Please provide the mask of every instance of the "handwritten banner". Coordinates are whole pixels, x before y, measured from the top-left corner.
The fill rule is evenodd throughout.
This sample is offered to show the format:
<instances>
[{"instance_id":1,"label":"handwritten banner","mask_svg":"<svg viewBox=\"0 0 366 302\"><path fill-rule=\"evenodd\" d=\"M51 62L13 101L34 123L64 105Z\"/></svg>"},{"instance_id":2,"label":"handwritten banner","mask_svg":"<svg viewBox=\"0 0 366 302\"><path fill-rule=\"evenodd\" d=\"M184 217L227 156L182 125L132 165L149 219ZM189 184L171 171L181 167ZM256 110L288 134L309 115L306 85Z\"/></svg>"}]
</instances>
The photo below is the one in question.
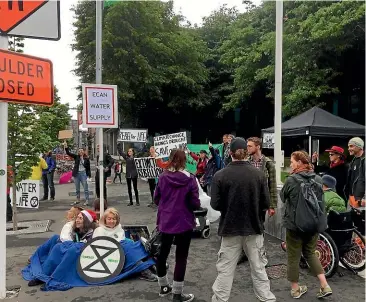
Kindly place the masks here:
<instances>
[{"instance_id":1,"label":"handwritten banner","mask_svg":"<svg viewBox=\"0 0 366 302\"><path fill-rule=\"evenodd\" d=\"M186 132L181 132L179 133L169 134L156 137L154 137L154 145L157 158L161 158L168 157L170 154L171 150L176 149L185 149L187 144L187 137Z\"/></svg>"},{"instance_id":2,"label":"handwritten banner","mask_svg":"<svg viewBox=\"0 0 366 302\"><path fill-rule=\"evenodd\" d=\"M124 142L128 142L145 143L147 140L147 130L145 129L120 129L119 134L118 141Z\"/></svg>"},{"instance_id":3,"label":"handwritten banner","mask_svg":"<svg viewBox=\"0 0 366 302\"><path fill-rule=\"evenodd\" d=\"M39 205L40 187L40 182L35 180L24 180L22 181L17 183L16 186L16 203L17 207L24 208L34 209L38 209ZM12 188L10 188L10 195L11 201L13 196L12 189Z\"/></svg>"},{"instance_id":4,"label":"handwritten banner","mask_svg":"<svg viewBox=\"0 0 366 302\"><path fill-rule=\"evenodd\" d=\"M156 161L155 158L150 157L146 157L144 158L134 158L135 164L139 178L158 178L159 176L163 171L164 170L160 168L156 165Z\"/></svg>"}]
</instances>

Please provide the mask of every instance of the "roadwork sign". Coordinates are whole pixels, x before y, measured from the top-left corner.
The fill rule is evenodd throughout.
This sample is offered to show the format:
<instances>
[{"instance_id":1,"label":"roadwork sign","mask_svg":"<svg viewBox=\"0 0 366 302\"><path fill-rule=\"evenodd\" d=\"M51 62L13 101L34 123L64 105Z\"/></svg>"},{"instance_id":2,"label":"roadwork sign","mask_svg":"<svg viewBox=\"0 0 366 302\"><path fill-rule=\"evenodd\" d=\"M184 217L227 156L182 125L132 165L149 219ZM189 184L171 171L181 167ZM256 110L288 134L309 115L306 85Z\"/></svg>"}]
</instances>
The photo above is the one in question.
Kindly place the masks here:
<instances>
[{"instance_id":1,"label":"roadwork sign","mask_svg":"<svg viewBox=\"0 0 366 302\"><path fill-rule=\"evenodd\" d=\"M83 104L83 128L118 128L117 89L117 85L89 84L82 84Z\"/></svg>"},{"instance_id":2,"label":"roadwork sign","mask_svg":"<svg viewBox=\"0 0 366 302\"><path fill-rule=\"evenodd\" d=\"M51 0L34 1L32 0L0 0L0 34L23 37L51 40L58 40L61 38L60 13L60 5L59 1Z\"/></svg>"},{"instance_id":3,"label":"roadwork sign","mask_svg":"<svg viewBox=\"0 0 366 302\"><path fill-rule=\"evenodd\" d=\"M45 105L49 106L53 105L54 99L53 72L53 64L49 60L0 49L0 101L22 103L33 105Z\"/></svg>"}]
</instances>

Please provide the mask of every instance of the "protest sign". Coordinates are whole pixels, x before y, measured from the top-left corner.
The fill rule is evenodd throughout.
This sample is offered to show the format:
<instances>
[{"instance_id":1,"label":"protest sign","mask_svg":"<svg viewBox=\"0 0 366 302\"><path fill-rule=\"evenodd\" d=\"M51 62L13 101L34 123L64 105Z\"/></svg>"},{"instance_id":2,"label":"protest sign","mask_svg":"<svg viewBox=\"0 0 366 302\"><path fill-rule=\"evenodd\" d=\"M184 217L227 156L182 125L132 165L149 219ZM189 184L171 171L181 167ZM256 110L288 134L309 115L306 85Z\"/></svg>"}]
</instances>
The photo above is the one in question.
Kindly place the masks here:
<instances>
[{"instance_id":1,"label":"protest sign","mask_svg":"<svg viewBox=\"0 0 366 302\"><path fill-rule=\"evenodd\" d=\"M171 150L176 149L185 149L187 145L187 137L186 132L182 132L178 133L170 134L154 137L154 144L156 155L157 158L161 158L168 157L170 154Z\"/></svg>"},{"instance_id":2,"label":"protest sign","mask_svg":"<svg viewBox=\"0 0 366 302\"><path fill-rule=\"evenodd\" d=\"M73 130L62 130L60 131L59 132L58 138L61 140L74 138L73 137Z\"/></svg>"},{"instance_id":3,"label":"protest sign","mask_svg":"<svg viewBox=\"0 0 366 302\"><path fill-rule=\"evenodd\" d=\"M40 184L38 180L24 180L22 181L17 183L16 186L16 203L17 207L23 208L38 209L39 205L40 188ZM12 188L10 188L10 198L12 199L13 195L12 190Z\"/></svg>"},{"instance_id":4,"label":"protest sign","mask_svg":"<svg viewBox=\"0 0 366 302\"><path fill-rule=\"evenodd\" d=\"M156 165L156 161L155 158L150 157L146 157L144 158L134 158L135 164L139 178L158 178L159 176L163 171L164 170L160 168Z\"/></svg>"},{"instance_id":5,"label":"protest sign","mask_svg":"<svg viewBox=\"0 0 366 302\"><path fill-rule=\"evenodd\" d=\"M274 149L275 140L274 137L274 133L263 133L262 148L273 149Z\"/></svg>"},{"instance_id":6,"label":"protest sign","mask_svg":"<svg viewBox=\"0 0 366 302\"><path fill-rule=\"evenodd\" d=\"M147 140L147 130L145 129L120 129L119 132L119 136L117 140L123 142L128 142L145 143Z\"/></svg>"}]
</instances>

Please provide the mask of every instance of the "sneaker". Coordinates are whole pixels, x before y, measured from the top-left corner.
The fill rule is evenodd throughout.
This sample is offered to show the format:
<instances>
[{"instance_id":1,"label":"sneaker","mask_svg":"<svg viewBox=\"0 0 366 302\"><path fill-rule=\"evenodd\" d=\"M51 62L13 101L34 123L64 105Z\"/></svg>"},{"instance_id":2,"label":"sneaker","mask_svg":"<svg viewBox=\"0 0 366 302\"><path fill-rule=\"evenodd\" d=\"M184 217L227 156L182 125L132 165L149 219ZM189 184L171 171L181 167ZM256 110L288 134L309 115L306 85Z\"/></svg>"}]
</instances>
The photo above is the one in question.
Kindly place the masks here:
<instances>
[{"instance_id":1,"label":"sneaker","mask_svg":"<svg viewBox=\"0 0 366 302\"><path fill-rule=\"evenodd\" d=\"M46 198L47 197L42 197L44 198L40 199L40 201L48 201L48 197Z\"/></svg>"},{"instance_id":2,"label":"sneaker","mask_svg":"<svg viewBox=\"0 0 366 302\"><path fill-rule=\"evenodd\" d=\"M83 206L89 206L89 202L87 201L85 202L84 202Z\"/></svg>"},{"instance_id":3,"label":"sneaker","mask_svg":"<svg viewBox=\"0 0 366 302\"><path fill-rule=\"evenodd\" d=\"M140 203L136 203L136 206L140 206Z\"/></svg>"},{"instance_id":4,"label":"sneaker","mask_svg":"<svg viewBox=\"0 0 366 302\"><path fill-rule=\"evenodd\" d=\"M167 296L172 293L172 287L169 285L165 286L161 286L161 287L159 295L160 297L164 297Z\"/></svg>"},{"instance_id":5,"label":"sneaker","mask_svg":"<svg viewBox=\"0 0 366 302\"><path fill-rule=\"evenodd\" d=\"M80 204L80 201L76 201L72 203L71 206L74 206Z\"/></svg>"},{"instance_id":6,"label":"sneaker","mask_svg":"<svg viewBox=\"0 0 366 302\"><path fill-rule=\"evenodd\" d=\"M157 276L150 271L151 270L145 269L147 270L142 271L140 275L140 279L143 280L151 282L157 282L158 280Z\"/></svg>"},{"instance_id":7,"label":"sneaker","mask_svg":"<svg viewBox=\"0 0 366 302\"><path fill-rule=\"evenodd\" d=\"M50 198L51 203L52 202L55 201L55 198Z\"/></svg>"},{"instance_id":8,"label":"sneaker","mask_svg":"<svg viewBox=\"0 0 366 302\"><path fill-rule=\"evenodd\" d=\"M332 290L328 284L326 287L322 288L320 288L320 290L317 294L317 298L319 299L332 295Z\"/></svg>"},{"instance_id":9,"label":"sneaker","mask_svg":"<svg viewBox=\"0 0 366 302\"><path fill-rule=\"evenodd\" d=\"M307 292L307 286L299 286L299 288L295 290L293 289L291 289L291 294L292 298L297 299L298 299L304 294Z\"/></svg>"},{"instance_id":10,"label":"sneaker","mask_svg":"<svg viewBox=\"0 0 366 302\"><path fill-rule=\"evenodd\" d=\"M34 280L29 281L28 286L33 287L33 286L37 286L43 284L44 284L44 282L40 280L36 279L32 279Z\"/></svg>"},{"instance_id":11,"label":"sneaker","mask_svg":"<svg viewBox=\"0 0 366 302\"><path fill-rule=\"evenodd\" d=\"M133 203L129 203L129 204L126 205L128 206L133 206Z\"/></svg>"},{"instance_id":12,"label":"sneaker","mask_svg":"<svg viewBox=\"0 0 366 302\"><path fill-rule=\"evenodd\" d=\"M173 301L185 302L189 302L194 300L194 295L192 294L174 294L173 297Z\"/></svg>"}]
</instances>

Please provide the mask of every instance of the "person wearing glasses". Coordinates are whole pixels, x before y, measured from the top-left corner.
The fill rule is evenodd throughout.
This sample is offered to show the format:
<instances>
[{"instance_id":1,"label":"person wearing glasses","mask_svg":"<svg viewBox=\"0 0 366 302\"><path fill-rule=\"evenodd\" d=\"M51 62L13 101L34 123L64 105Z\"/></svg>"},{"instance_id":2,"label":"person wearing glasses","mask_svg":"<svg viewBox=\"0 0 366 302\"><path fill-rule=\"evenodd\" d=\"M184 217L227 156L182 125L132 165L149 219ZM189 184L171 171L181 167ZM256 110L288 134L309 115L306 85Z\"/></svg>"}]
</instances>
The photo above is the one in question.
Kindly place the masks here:
<instances>
[{"instance_id":1,"label":"person wearing glasses","mask_svg":"<svg viewBox=\"0 0 366 302\"><path fill-rule=\"evenodd\" d=\"M332 146L330 149L324 151L329 153L330 162L329 166L319 165L318 162L319 156L316 151L312 156L312 164L314 165L314 169L316 174L323 173L331 176L336 179L336 193L345 200L347 200L345 193L345 187L347 183L348 171L348 167L345 161L346 157L344 153L344 149L338 146Z\"/></svg>"}]
</instances>

